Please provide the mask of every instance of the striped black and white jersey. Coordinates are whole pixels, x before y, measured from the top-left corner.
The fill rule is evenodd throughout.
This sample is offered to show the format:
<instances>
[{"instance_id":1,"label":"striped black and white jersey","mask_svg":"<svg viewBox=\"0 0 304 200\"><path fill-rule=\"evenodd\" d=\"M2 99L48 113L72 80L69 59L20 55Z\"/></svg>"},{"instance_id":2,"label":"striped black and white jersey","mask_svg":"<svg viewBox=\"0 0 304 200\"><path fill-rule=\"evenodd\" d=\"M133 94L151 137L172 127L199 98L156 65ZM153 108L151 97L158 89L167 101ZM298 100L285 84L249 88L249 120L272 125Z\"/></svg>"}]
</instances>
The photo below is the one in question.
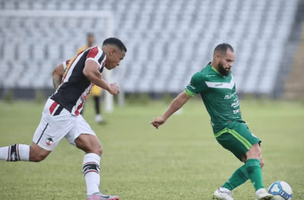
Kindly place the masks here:
<instances>
[{"instance_id":1,"label":"striped black and white jersey","mask_svg":"<svg viewBox=\"0 0 304 200\"><path fill-rule=\"evenodd\" d=\"M55 101L73 114L77 116L82 110L85 102L91 90L94 85L84 76L83 71L85 64L85 60L94 60L99 66L99 70L101 74L105 65L106 55L99 46L95 46L85 50L79 53L70 60L64 61L63 65L65 69L65 72L63 76L61 85L57 89L56 91L50 98Z\"/></svg>"}]
</instances>

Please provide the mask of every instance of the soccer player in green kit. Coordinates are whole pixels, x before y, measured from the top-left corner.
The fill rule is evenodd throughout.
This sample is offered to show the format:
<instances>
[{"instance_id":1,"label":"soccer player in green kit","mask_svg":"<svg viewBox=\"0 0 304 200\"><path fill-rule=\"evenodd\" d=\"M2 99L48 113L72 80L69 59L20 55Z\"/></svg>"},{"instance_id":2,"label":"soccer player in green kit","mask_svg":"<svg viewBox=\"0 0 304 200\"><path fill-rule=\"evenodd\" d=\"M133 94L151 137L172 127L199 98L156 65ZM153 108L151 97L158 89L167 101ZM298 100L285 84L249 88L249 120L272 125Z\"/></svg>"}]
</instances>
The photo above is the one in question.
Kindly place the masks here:
<instances>
[{"instance_id":1,"label":"soccer player in green kit","mask_svg":"<svg viewBox=\"0 0 304 200\"><path fill-rule=\"evenodd\" d=\"M274 197L266 191L262 182L262 173L261 169L264 165L262 158L260 145L261 141L254 135L250 131L241 117L239 102L236 92L235 83L230 72L233 63L235 59L234 49L231 45L225 43L217 45L214 50L213 61L200 71L194 74L189 85L186 86L185 90L181 93L173 100L168 109L163 115L154 119L150 124L157 128L166 122L169 117L178 110L194 95L199 93L211 118L211 123L215 137L220 144L226 149L230 151L241 161L245 163L233 173L229 180L223 184L220 188L215 191L213 197L214 200L233 200L231 191L245 182L250 179L256 191L256 199L261 200L270 200Z\"/></svg>"}]
</instances>

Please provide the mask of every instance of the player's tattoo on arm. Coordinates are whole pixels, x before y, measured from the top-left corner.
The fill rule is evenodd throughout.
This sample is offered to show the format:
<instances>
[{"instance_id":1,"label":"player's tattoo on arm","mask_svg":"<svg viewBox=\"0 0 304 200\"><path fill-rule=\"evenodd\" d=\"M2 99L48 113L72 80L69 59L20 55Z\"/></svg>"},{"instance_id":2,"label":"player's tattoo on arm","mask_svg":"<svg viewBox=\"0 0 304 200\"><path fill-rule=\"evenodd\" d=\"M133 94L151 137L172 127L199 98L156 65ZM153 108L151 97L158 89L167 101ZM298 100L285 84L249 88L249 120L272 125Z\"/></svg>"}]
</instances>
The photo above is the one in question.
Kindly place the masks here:
<instances>
[{"instance_id":1,"label":"player's tattoo on arm","mask_svg":"<svg viewBox=\"0 0 304 200\"><path fill-rule=\"evenodd\" d=\"M61 77L53 77L53 85L55 90L58 88L61 82Z\"/></svg>"}]
</instances>

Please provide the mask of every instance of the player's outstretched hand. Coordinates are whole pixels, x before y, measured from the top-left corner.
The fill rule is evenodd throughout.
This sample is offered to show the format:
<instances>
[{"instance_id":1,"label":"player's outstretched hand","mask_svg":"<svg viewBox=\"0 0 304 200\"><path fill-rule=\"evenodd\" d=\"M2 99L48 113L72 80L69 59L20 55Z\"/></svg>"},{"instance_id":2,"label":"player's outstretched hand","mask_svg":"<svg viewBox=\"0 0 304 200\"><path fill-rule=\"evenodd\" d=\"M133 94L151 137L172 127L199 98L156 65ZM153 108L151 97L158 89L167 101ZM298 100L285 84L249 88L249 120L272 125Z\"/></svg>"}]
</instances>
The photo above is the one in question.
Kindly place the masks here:
<instances>
[{"instance_id":1,"label":"player's outstretched hand","mask_svg":"<svg viewBox=\"0 0 304 200\"><path fill-rule=\"evenodd\" d=\"M154 118L154 120L149 124L152 124L155 128L159 129L157 128L159 127L166 122L166 121L167 120L162 117L158 117Z\"/></svg>"},{"instance_id":2,"label":"player's outstretched hand","mask_svg":"<svg viewBox=\"0 0 304 200\"><path fill-rule=\"evenodd\" d=\"M109 85L111 86L110 87L109 90L108 90L110 94L115 95L117 95L119 92L119 87L115 84L117 83L113 83Z\"/></svg>"}]
</instances>

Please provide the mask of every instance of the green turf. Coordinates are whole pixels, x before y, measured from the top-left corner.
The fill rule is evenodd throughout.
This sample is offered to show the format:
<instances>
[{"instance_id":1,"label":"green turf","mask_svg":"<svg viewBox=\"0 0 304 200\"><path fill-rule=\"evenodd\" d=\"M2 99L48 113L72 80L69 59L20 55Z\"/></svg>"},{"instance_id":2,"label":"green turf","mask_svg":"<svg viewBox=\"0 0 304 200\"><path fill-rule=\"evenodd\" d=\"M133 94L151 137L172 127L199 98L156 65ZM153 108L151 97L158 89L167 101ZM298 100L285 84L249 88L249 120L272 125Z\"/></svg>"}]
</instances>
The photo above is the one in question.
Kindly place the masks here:
<instances>
[{"instance_id":1,"label":"green turf","mask_svg":"<svg viewBox=\"0 0 304 200\"><path fill-rule=\"evenodd\" d=\"M114 113L105 115L108 125L101 126L94 123L94 118L92 104L87 105L84 116L91 125L102 142L104 151L101 164L101 190L105 193L119 195L122 200L151 200L162 199L185 200L199 199L204 200L211 199L213 193L241 164L233 155L225 150L217 143L212 134L209 118L202 103L196 100L191 100L184 108L182 114L173 116L165 125L158 130L154 129L149 123L154 117L162 113L166 107L164 103L158 102L153 102L143 106L135 104L115 109ZM304 118L304 106L297 103L243 101L241 105L244 120L248 122L251 130L262 140L263 157L265 164L263 171L264 184L268 187L273 181L284 180L292 186L295 200L304 199L304 134L303 130ZM64 139L51 155L44 161L40 163L32 163L24 162L12 163L0 162L0 199L11 200L24 199L65 200L85 199L86 190L83 176L81 170L84 153L69 144ZM1 132L0 147L16 143L30 144L34 132L39 122L43 105L38 105L31 102L19 102L12 104L0 103L0 120ZM235 200L254 200L254 189L249 181L234 191Z\"/></svg>"}]
</instances>

